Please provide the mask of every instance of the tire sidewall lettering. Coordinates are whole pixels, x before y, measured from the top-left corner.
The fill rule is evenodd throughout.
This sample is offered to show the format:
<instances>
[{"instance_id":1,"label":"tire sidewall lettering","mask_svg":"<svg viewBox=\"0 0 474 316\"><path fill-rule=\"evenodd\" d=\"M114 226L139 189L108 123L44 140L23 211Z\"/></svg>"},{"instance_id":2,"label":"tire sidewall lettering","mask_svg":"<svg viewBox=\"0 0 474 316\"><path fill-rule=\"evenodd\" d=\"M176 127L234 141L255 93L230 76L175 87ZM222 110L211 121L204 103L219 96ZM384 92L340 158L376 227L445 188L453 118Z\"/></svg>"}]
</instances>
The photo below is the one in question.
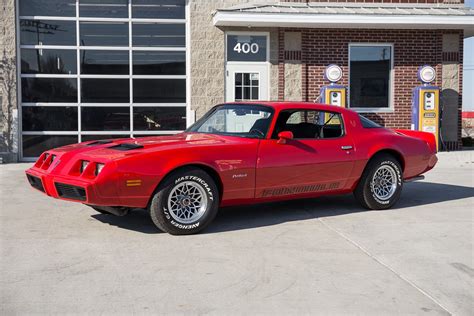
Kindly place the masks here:
<instances>
[{"instance_id":1,"label":"tire sidewall lettering","mask_svg":"<svg viewBox=\"0 0 474 316\"><path fill-rule=\"evenodd\" d=\"M214 201L214 197L211 188L207 182L199 177L195 176L184 176L178 178L174 181L174 185L176 185L184 181L193 181L199 184L204 188L207 193L210 200L213 201Z\"/></svg>"}]
</instances>

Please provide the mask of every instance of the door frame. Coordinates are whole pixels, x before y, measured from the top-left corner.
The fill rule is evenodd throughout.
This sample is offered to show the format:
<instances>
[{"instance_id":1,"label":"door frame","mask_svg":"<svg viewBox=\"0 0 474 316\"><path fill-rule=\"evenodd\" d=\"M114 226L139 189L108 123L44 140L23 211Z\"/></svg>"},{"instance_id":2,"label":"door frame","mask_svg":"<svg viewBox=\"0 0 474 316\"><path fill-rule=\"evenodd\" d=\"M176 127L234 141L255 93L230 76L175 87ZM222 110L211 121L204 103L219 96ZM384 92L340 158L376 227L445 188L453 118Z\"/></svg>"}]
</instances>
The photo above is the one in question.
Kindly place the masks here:
<instances>
[{"instance_id":1,"label":"door frame","mask_svg":"<svg viewBox=\"0 0 474 316\"><path fill-rule=\"evenodd\" d=\"M228 65L243 66L252 66L253 64L262 65L266 66L267 76L266 84L267 86L267 92L268 100L270 100L270 65L270 32L256 31L226 31L224 38L224 100L227 100L227 94L228 84L227 80L228 76ZM256 62L234 61L227 61L227 41L228 35L249 35L266 36L266 62ZM261 71L254 71L257 72Z\"/></svg>"}]
</instances>

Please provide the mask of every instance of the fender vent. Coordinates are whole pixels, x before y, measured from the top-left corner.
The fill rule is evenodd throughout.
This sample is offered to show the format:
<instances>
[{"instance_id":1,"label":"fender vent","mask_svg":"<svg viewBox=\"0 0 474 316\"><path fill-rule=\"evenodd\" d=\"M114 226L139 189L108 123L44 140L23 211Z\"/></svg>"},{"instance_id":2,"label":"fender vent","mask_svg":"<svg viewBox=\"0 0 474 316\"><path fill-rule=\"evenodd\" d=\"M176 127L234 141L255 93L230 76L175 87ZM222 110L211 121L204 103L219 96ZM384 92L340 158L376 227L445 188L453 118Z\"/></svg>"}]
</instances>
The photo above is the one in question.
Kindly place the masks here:
<instances>
[{"instance_id":1,"label":"fender vent","mask_svg":"<svg viewBox=\"0 0 474 316\"><path fill-rule=\"evenodd\" d=\"M127 151L136 149L140 149L143 148L143 145L128 143L123 143L121 144L109 147L111 149L113 149L121 151Z\"/></svg>"}]
</instances>

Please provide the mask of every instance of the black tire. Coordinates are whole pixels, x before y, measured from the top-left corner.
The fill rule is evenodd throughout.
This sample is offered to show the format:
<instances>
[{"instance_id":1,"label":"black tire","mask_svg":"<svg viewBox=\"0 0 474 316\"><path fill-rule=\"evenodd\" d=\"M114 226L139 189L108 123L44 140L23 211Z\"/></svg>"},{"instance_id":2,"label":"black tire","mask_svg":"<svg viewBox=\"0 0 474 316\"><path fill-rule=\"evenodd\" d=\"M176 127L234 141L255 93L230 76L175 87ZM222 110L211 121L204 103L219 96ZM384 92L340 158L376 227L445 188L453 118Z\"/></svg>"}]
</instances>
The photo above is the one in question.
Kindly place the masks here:
<instances>
[{"instance_id":1,"label":"black tire","mask_svg":"<svg viewBox=\"0 0 474 316\"><path fill-rule=\"evenodd\" d=\"M378 210L390 208L399 200L403 185L403 175L401 166L397 159L388 154L381 154L374 157L370 160L363 173L354 193L354 195L358 202L364 207L368 209ZM376 191L377 181L374 177L377 171L381 172L385 171L391 175L396 177L396 181L393 182L396 186L392 193L386 195L388 196L382 199Z\"/></svg>"},{"instance_id":2,"label":"black tire","mask_svg":"<svg viewBox=\"0 0 474 316\"><path fill-rule=\"evenodd\" d=\"M198 233L211 223L217 214L219 205L219 191L215 182L203 169L189 167L181 169L167 176L159 186L151 201L149 209L152 220L159 229L173 235L186 235ZM195 193L206 198L206 204L202 206L199 216L194 220L192 218L184 219L178 218L178 211L172 211L169 207L169 199L170 195L185 184L191 186ZM182 200L187 199L184 193ZM186 209L187 205L182 208ZM188 214L190 214L188 207Z\"/></svg>"}]
</instances>

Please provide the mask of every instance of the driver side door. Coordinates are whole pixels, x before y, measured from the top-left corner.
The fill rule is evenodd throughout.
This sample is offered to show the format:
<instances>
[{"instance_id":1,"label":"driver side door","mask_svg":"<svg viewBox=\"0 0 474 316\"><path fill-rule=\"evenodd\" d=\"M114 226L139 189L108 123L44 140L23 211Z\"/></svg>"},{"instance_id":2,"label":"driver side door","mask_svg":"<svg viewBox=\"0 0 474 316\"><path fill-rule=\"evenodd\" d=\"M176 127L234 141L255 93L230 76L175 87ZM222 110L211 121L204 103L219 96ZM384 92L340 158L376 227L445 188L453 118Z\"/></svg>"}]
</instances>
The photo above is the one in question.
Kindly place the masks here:
<instances>
[{"instance_id":1,"label":"driver side door","mask_svg":"<svg viewBox=\"0 0 474 316\"><path fill-rule=\"evenodd\" d=\"M260 140L256 170L256 189L255 194L256 198L270 199L296 195L312 195L323 192L338 191L345 189L354 165L354 145L351 137L345 133L342 114L303 109L295 110L281 111L277 120L274 133L270 139ZM291 131L295 137L283 144L278 142L278 133L282 131Z\"/></svg>"}]
</instances>

